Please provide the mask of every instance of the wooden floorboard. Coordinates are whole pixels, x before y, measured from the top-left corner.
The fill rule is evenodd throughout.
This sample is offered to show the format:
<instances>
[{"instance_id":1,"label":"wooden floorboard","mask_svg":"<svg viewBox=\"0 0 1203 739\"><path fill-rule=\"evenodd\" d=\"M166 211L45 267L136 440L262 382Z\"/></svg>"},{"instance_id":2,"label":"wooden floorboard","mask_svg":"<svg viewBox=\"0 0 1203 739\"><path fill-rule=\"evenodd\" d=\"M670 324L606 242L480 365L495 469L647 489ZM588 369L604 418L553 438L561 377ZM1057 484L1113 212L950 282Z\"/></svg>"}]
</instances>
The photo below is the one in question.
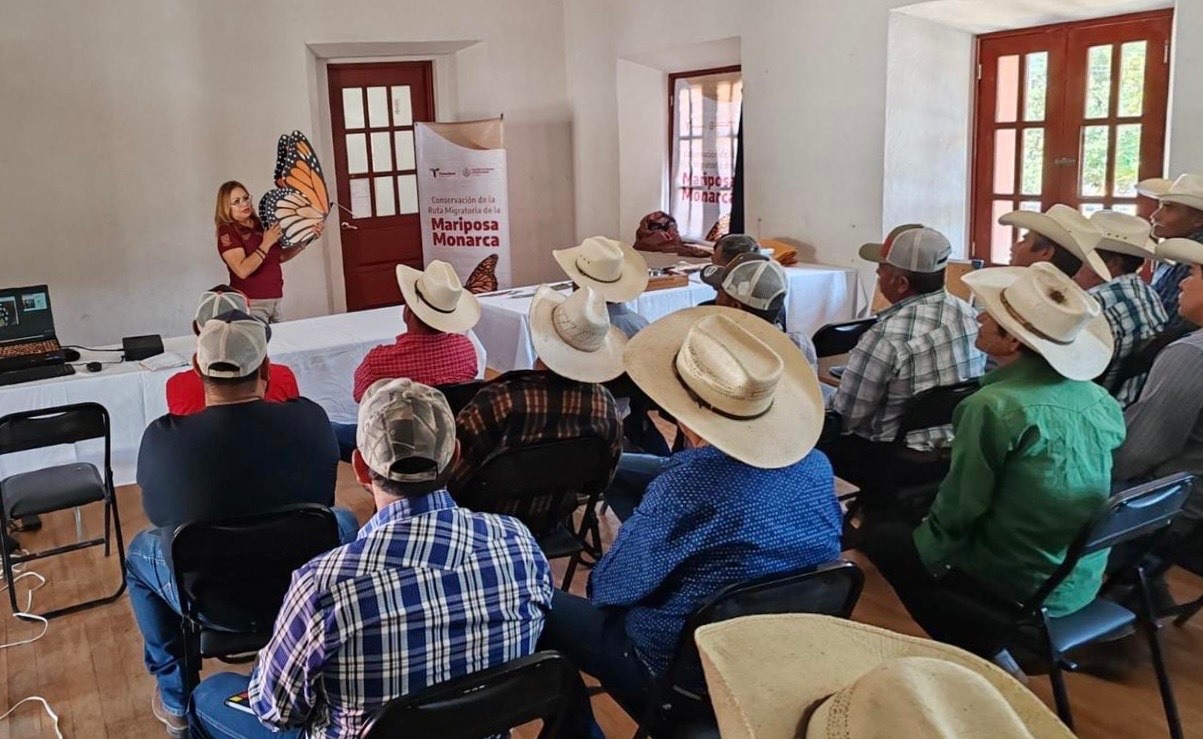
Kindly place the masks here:
<instances>
[{"instance_id":1,"label":"wooden floorboard","mask_svg":"<svg viewBox=\"0 0 1203 739\"><path fill-rule=\"evenodd\" d=\"M34 644L0 650L0 714L19 699L32 695L43 695L60 715L64 736L88 738L159 737L161 728L148 711L154 683L143 668L141 640L126 597L115 603L53 620L46 636ZM1130 639L1114 644L1117 653L1131 656L1127 668L1106 679L1076 673L1067 678L1081 737L1158 737L1166 735L1164 717L1145 644ZM105 559L99 548L32 563L30 569L47 576L48 584L34 595L35 611L67 604L72 599L95 597L111 590L116 574L115 558ZM1198 663L1203 654L1203 616L1181 628L1169 626L1162 633L1187 736L1203 736L1203 672ZM870 564L853 555L866 572L866 588L854 616L858 620L912 634L922 633L909 618L890 589ZM50 722L38 705L26 704L0 726L0 739L25 739L54 736ZM75 527L71 514L47 515L43 531L18 535L22 544L33 549L74 541ZM372 511L371 499L354 482L346 465L341 466L337 500L366 521ZM630 737L635 725L607 697L594 699L600 723L608 737ZM118 495L127 538L145 526L137 487L122 488ZM20 622L8 616L6 601L0 607L0 643L36 635L41 625ZM1203 586L1196 578L1175 572L1170 584L1181 596L1194 596ZM95 535L102 527L100 509L95 507L84 514L86 534ZM1036 694L1052 704L1047 678L1035 675L1029 684ZM610 540L618 524L609 518L602 532ZM580 572L572 589L582 593L587 572ZM524 728L517 736L533 739L538 731ZM553 563L558 581L564 563ZM23 606L25 581L17 586ZM228 668L210 665L209 670Z\"/></svg>"}]
</instances>

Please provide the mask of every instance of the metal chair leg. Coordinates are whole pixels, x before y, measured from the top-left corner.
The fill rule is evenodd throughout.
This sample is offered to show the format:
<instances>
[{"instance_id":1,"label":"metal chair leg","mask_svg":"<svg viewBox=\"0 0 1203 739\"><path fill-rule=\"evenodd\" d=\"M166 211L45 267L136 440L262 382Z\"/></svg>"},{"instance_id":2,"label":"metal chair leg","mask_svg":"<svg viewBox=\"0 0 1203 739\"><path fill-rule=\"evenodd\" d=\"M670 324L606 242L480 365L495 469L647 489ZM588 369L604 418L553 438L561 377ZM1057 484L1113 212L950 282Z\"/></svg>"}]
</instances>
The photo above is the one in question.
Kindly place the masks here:
<instances>
[{"instance_id":1,"label":"metal chair leg","mask_svg":"<svg viewBox=\"0 0 1203 739\"><path fill-rule=\"evenodd\" d=\"M1180 718L1172 686L1164 660L1159 638L1159 632L1162 627L1156 618L1151 595L1147 586L1148 581L1143 567L1138 566L1136 570L1143 609L1140 620L1147 637L1170 734L1173 739L1182 739L1183 735Z\"/></svg>"},{"instance_id":2,"label":"metal chair leg","mask_svg":"<svg viewBox=\"0 0 1203 739\"><path fill-rule=\"evenodd\" d=\"M1073 731L1074 726L1071 707L1065 682L1062 666L1062 655L1053 647L1047 611L1042 609L1040 627L1050 666L1049 678L1052 685L1057 713L1064 724Z\"/></svg>"},{"instance_id":3,"label":"metal chair leg","mask_svg":"<svg viewBox=\"0 0 1203 739\"><path fill-rule=\"evenodd\" d=\"M1173 623L1176 626L1182 626L1197 614L1203 607L1203 597L1185 604L1180 605L1178 614Z\"/></svg>"},{"instance_id":4,"label":"metal chair leg","mask_svg":"<svg viewBox=\"0 0 1203 739\"><path fill-rule=\"evenodd\" d=\"M571 555L560 589L565 592L569 591L575 575L575 572L581 556L579 552Z\"/></svg>"},{"instance_id":5,"label":"metal chair leg","mask_svg":"<svg viewBox=\"0 0 1203 739\"><path fill-rule=\"evenodd\" d=\"M9 596L12 612L14 614L18 613L20 609L17 604L15 588L15 580L12 568L13 564L6 548L0 543L0 557L2 560L3 573Z\"/></svg>"}]
</instances>

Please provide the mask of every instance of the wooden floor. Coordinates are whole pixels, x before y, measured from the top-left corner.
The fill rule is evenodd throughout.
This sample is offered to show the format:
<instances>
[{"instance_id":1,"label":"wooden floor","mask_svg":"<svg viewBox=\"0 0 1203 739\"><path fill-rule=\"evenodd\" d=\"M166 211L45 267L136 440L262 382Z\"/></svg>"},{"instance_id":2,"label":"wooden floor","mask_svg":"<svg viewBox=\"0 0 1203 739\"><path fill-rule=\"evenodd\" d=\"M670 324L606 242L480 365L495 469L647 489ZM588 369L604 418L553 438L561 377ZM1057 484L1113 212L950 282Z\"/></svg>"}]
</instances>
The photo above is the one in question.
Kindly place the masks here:
<instances>
[{"instance_id":1,"label":"wooden floor","mask_svg":"<svg viewBox=\"0 0 1203 739\"><path fill-rule=\"evenodd\" d=\"M160 736L163 730L148 710L154 683L143 668L140 637L126 597L118 602L55 620L44 637L34 644L0 650L0 714L25 696L43 695L60 715L63 736L93 739ZM1067 679L1081 737L1157 737L1166 735L1164 719L1148 656L1141 643L1128 639L1115 647L1131 657L1129 666L1107 680L1080 674ZM43 610L102 593L113 585L116 572L115 558L103 559L98 548L38 562L31 568L48 577L48 584L35 594L35 610ZM1202 616L1181 629L1169 625L1164 632L1166 649L1187 736L1203 736L1203 620ZM866 571L866 588L854 616L857 620L913 634L921 634L871 564L853 556ZM9 719L0 723L0 739L54 737L50 721L37 704L25 704ZM47 516L43 531L18 536L24 547L39 549L75 540L75 525L70 513ZM338 501L366 520L373 510L369 496L355 485L347 465L341 467ZM604 696L594 700L599 719L608 737L631 737L634 724ZM137 487L121 488L119 498L127 538L145 526ZM41 627L7 617L7 603L0 608L0 641L6 643L34 636ZM1171 580L1175 591L1186 596L1198 591L1203 584L1191 577L1177 575ZM1052 702L1046 677L1033 677L1030 686L1043 700ZM84 513L86 532L97 532L100 525L99 507ZM580 574L573 590L583 591L585 575ZM610 520L604 534L611 538L617 522ZM562 561L554 564L557 573L562 572ZM24 606L23 582L18 588ZM534 732L520 732L520 736L534 737Z\"/></svg>"}]
</instances>

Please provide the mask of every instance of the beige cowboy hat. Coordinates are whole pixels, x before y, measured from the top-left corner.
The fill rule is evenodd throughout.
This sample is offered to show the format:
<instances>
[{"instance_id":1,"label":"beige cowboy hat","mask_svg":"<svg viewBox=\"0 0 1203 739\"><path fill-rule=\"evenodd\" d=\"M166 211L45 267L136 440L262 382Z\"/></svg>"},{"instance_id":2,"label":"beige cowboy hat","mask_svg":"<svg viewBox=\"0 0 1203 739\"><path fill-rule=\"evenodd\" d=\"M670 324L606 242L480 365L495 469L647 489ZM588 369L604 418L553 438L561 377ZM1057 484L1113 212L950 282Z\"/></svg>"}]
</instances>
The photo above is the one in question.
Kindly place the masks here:
<instances>
[{"instance_id":1,"label":"beige cowboy hat","mask_svg":"<svg viewBox=\"0 0 1203 739\"><path fill-rule=\"evenodd\" d=\"M1009 225L1032 231L1051 240L1077 257L1103 279L1108 281L1112 278L1103 260L1095 251L1099 236L1088 219L1075 209L1062 204L1055 204L1044 213L1033 211L1020 210L1002 215L998 221L1001 225Z\"/></svg>"},{"instance_id":2,"label":"beige cowboy hat","mask_svg":"<svg viewBox=\"0 0 1203 739\"><path fill-rule=\"evenodd\" d=\"M1027 267L1000 267L978 270L964 275L963 280L987 312L1010 334L1043 357L1060 375L1073 380L1092 380L1104 371L1112 359L1114 343L1111 331L1098 302L1052 264L1044 262Z\"/></svg>"},{"instance_id":3,"label":"beige cowboy hat","mask_svg":"<svg viewBox=\"0 0 1203 739\"><path fill-rule=\"evenodd\" d=\"M1102 250L1149 259L1155 258L1155 244L1150 237L1151 227L1149 222L1134 215L1108 210L1094 212L1089 218L1089 223L1099 233L1099 240L1095 250Z\"/></svg>"},{"instance_id":4,"label":"beige cowboy hat","mask_svg":"<svg viewBox=\"0 0 1203 739\"><path fill-rule=\"evenodd\" d=\"M627 341L625 334L618 328L611 326L605 300L600 294L587 285L566 296L543 284L537 290L532 300L529 312L532 340L537 356L556 374L582 382L597 383L612 380L623 373L623 351Z\"/></svg>"},{"instance_id":5,"label":"beige cowboy hat","mask_svg":"<svg viewBox=\"0 0 1203 739\"><path fill-rule=\"evenodd\" d=\"M721 451L756 468L782 468L800 460L813 448L823 424L824 407L815 371L784 332L758 316L732 308L705 306L670 313L642 330L628 343L624 358L627 374L658 405Z\"/></svg>"},{"instance_id":6,"label":"beige cowboy hat","mask_svg":"<svg viewBox=\"0 0 1203 739\"><path fill-rule=\"evenodd\" d=\"M1155 248L1155 254L1157 259L1179 263L1203 265L1203 244L1192 239L1184 238L1171 238L1161 241Z\"/></svg>"},{"instance_id":7,"label":"beige cowboy hat","mask_svg":"<svg viewBox=\"0 0 1203 739\"><path fill-rule=\"evenodd\" d=\"M553 256L567 275L580 287L590 286L608 302L625 302L637 298L646 288L649 278L647 261L634 248L627 244L600 236L586 238L579 246L552 251Z\"/></svg>"},{"instance_id":8,"label":"beige cowboy hat","mask_svg":"<svg viewBox=\"0 0 1203 739\"><path fill-rule=\"evenodd\" d=\"M1165 202L1178 203L1197 210L1203 210L1203 175L1197 174L1183 174L1174 180L1159 178L1148 179L1139 182L1136 189L1139 194Z\"/></svg>"},{"instance_id":9,"label":"beige cowboy hat","mask_svg":"<svg viewBox=\"0 0 1203 739\"><path fill-rule=\"evenodd\" d=\"M475 326L480 317L480 307L476 296L463 288L461 281L451 265L441 260L434 260L422 272L405 265L397 265L396 270L397 279L406 306L415 313L420 320L432 328L447 333L463 333Z\"/></svg>"},{"instance_id":10,"label":"beige cowboy hat","mask_svg":"<svg viewBox=\"0 0 1203 739\"><path fill-rule=\"evenodd\" d=\"M953 739L1070 739L1074 734L1030 691L998 667L970 653L948 645L834 617L808 614L780 614L743 617L703 626L694 633L722 739Z\"/></svg>"}]
</instances>

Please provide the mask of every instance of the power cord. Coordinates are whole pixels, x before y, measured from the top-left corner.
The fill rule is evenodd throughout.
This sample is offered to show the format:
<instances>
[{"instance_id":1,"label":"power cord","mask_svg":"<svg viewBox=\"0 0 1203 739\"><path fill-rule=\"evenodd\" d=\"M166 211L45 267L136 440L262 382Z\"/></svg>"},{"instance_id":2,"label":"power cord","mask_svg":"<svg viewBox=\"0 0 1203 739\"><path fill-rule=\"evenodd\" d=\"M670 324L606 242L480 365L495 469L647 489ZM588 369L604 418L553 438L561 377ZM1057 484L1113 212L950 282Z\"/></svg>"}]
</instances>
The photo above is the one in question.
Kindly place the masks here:
<instances>
[{"instance_id":1,"label":"power cord","mask_svg":"<svg viewBox=\"0 0 1203 739\"><path fill-rule=\"evenodd\" d=\"M46 584L46 578L40 574L32 571L27 572L23 571L23 565L17 565L13 567L14 574L19 573L13 580L14 591L16 583L26 578L36 579L39 583L27 590L27 603L24 610L13 614L18 620L40 622L43 626L41 632L31 638L0 645L0 650L30 644L42 638L48 631L49 623L45 617L32 613L33 593ZM19 701L7 711L0 716L0 721L5 720L17 710L21 705L32 701L41 703L53 722L53 726L57 739L64 739L59 726L59 717L44 698L40 696L30 696ZM0 593L9 587L7 583L0 587ZM20 553L26 550L15 550Z\"/></svg>"},{"instance_id":2,"label":"power cord","mask_svg":"<svg viewBox=\"0 0 1203 739\"><path fill-rule=\"evenodd\" d=\"M122 348L111 348L105 349L93 348L77 345L62 345L62 348L80 349L92 352L103 353L121 353L125 350Z\"/></svg>"}]
</instances>

